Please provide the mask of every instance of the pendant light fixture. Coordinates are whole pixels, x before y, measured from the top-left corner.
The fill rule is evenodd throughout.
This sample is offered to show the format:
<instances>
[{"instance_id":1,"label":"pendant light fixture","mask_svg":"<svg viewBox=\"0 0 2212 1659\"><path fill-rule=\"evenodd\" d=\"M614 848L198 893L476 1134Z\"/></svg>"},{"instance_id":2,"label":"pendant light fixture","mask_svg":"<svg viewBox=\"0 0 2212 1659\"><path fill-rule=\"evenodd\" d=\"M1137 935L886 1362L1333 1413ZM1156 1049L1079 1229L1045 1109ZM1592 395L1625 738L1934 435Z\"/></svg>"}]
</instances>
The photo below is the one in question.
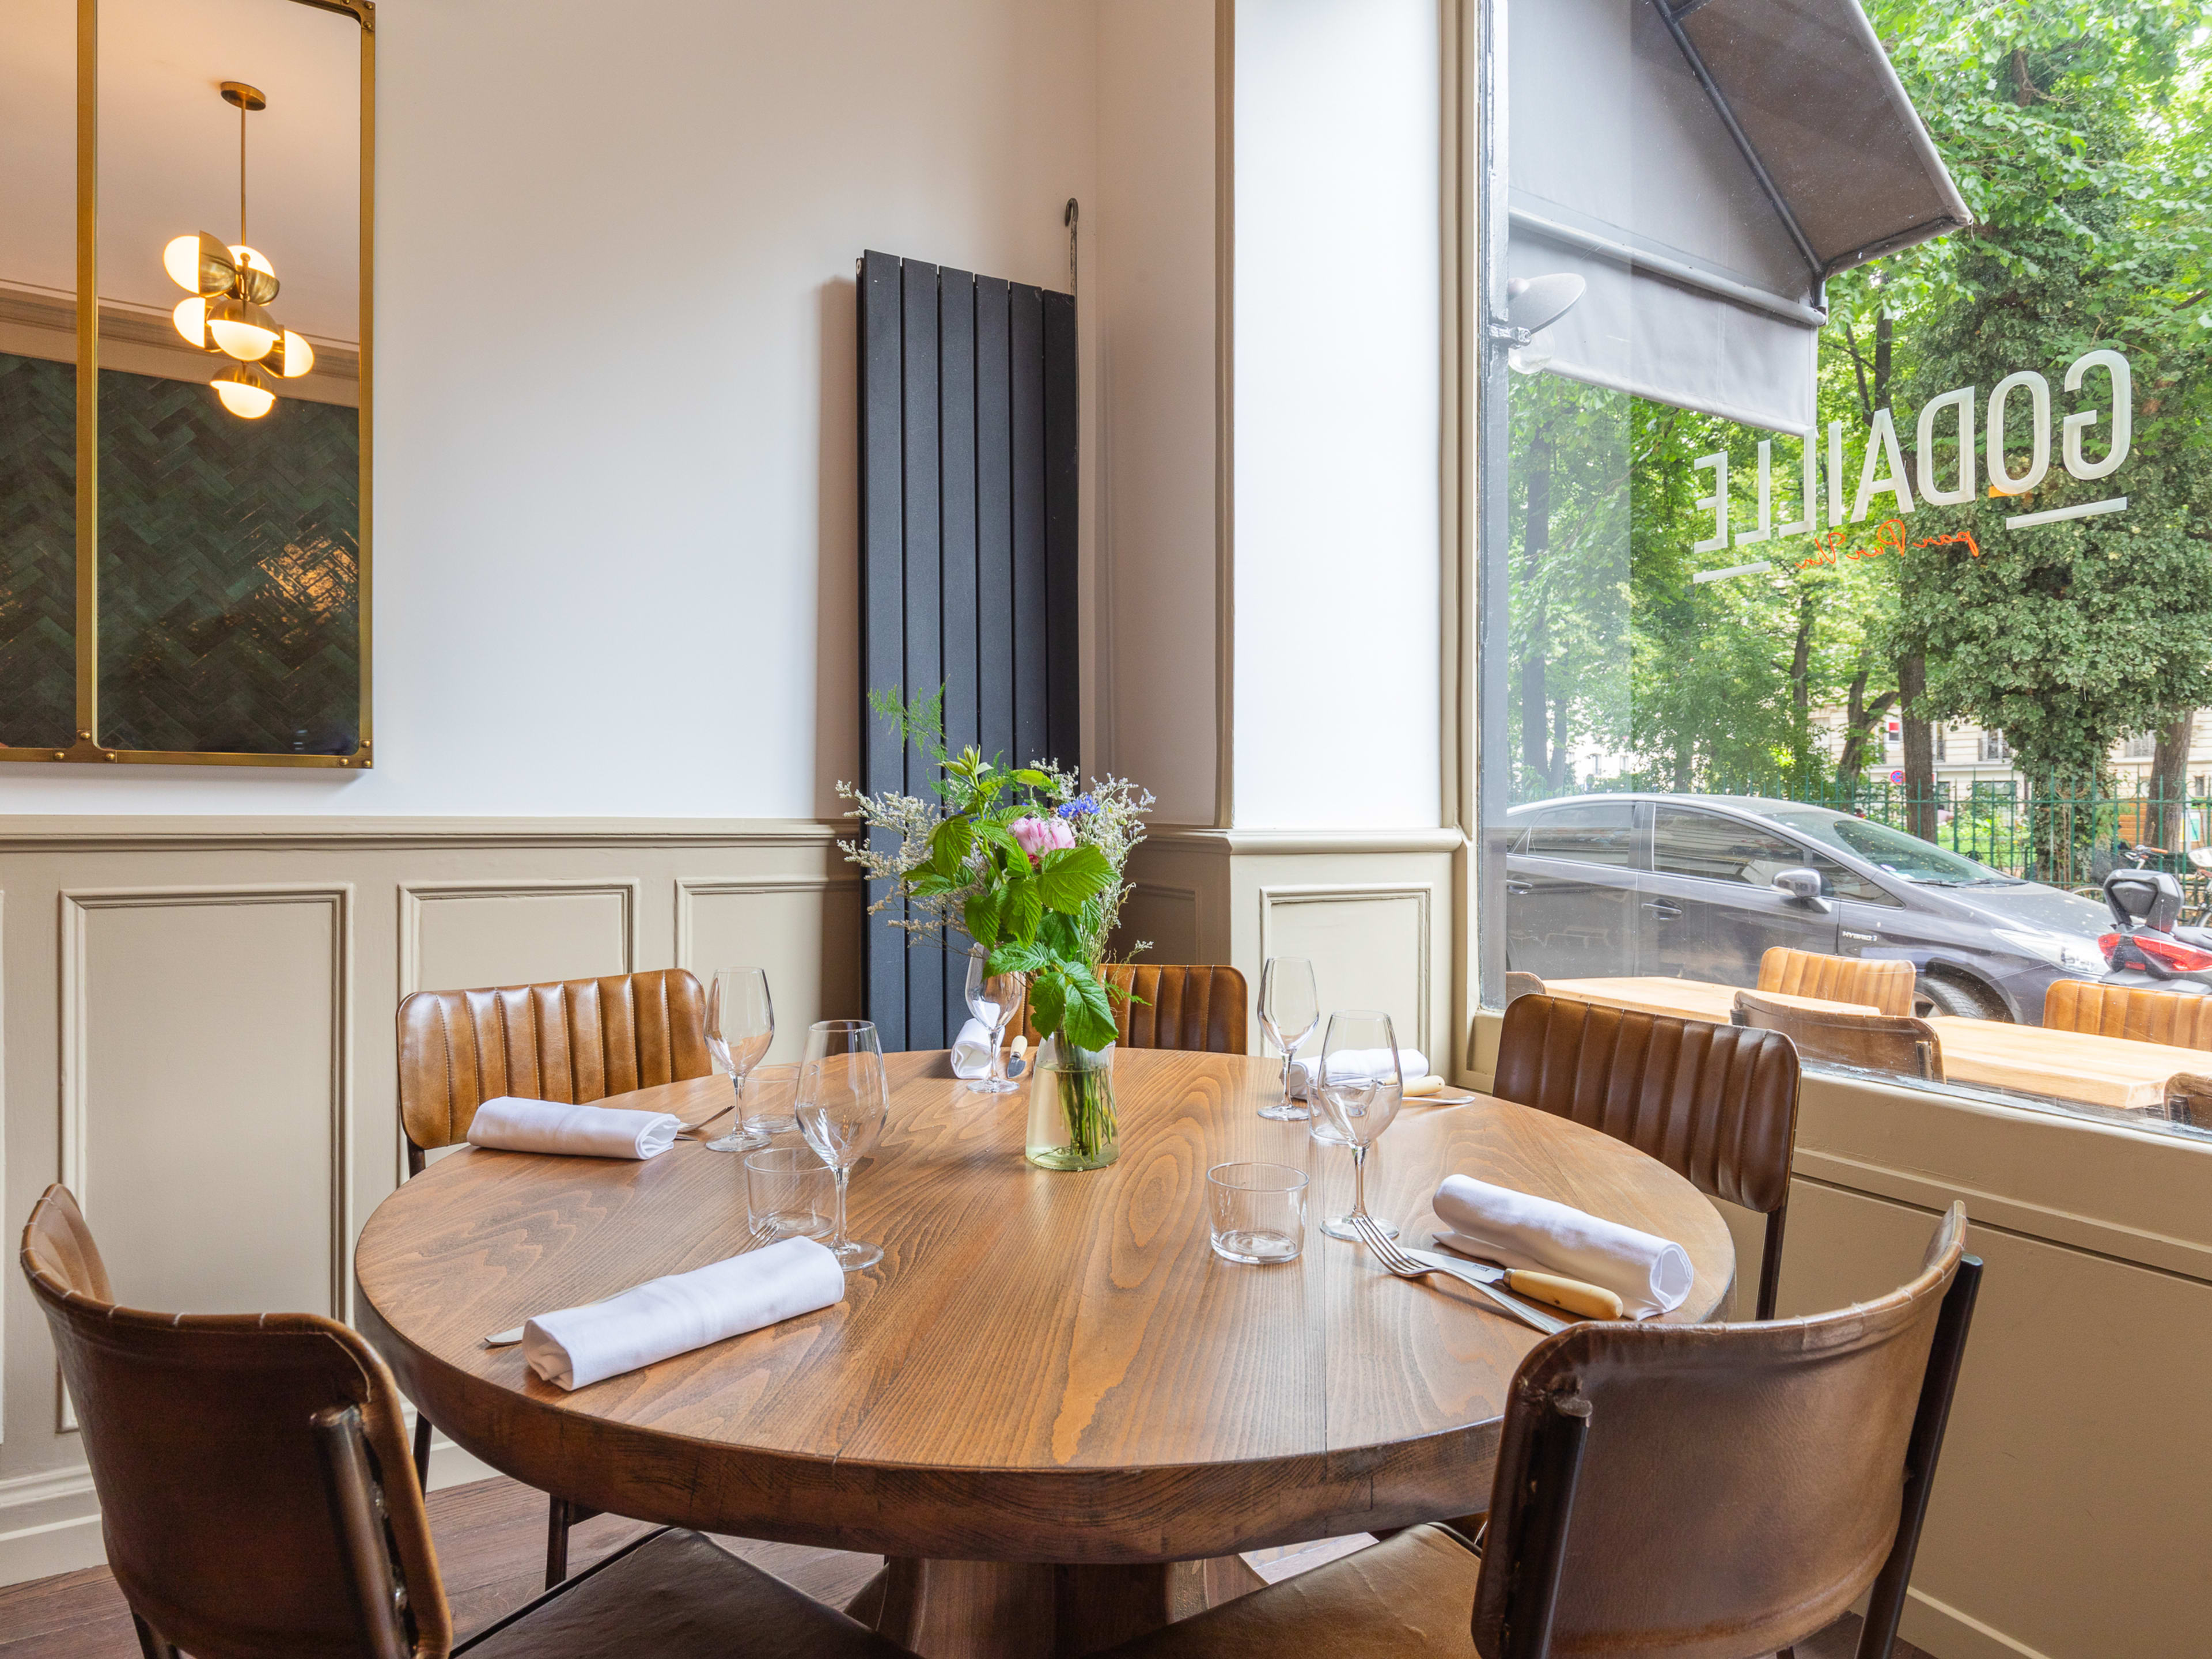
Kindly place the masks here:
<instances>
[{"instance_id":1,"label":"pendant light fixture","mask_svg":"<svg viewBox=\"0 0 2212 1659\"><path fill-rule=\"evenodd\" d=\"M279 282L268 259L246 243L246 116L267 106L261 91L240 82L223 82L220 95L240 111L240 243L229 246L206 233L176 237L164 247L163 262L168 275L189 296L175 307L173 319L180 334L196 348L235 360L212 378L211 385L226 410L251 420L266 414L276 400L270 376L288 379L304 375L313 367L314 353L306 338L276 323L266 308L278 293Z\"/></svg>"}]
</instances>

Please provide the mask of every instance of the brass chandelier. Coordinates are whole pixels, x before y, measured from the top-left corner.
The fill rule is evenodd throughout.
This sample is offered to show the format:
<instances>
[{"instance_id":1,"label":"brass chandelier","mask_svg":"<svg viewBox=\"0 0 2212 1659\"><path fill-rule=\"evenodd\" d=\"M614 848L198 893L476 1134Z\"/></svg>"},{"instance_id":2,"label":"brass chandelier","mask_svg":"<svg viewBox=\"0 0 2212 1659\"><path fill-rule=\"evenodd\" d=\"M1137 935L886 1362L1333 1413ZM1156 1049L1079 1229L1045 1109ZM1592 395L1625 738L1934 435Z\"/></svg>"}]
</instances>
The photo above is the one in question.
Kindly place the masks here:
<instances>
[{"instance_id":1,"label":"brass chandelier","mask_svg":"<svg viewBox=\"0 0 2212 1659\"><path fill-rule=\"evenodd\" d=\"M246 114L267 106L262 92L240 82L223 82L220 95L240 110L240 243L230 246L205 233L179 236L165 246L162 261L169 276L189 294L172 313L177 330L195 348L235 359L213 377L212 386L226 409L244 419L264 416L276 400L269 378L297 379L313 368L314 353L305 337L278 325L265 308L278 293L279 282L267 258L246 243Z\"/></svg>"}]
</instances>

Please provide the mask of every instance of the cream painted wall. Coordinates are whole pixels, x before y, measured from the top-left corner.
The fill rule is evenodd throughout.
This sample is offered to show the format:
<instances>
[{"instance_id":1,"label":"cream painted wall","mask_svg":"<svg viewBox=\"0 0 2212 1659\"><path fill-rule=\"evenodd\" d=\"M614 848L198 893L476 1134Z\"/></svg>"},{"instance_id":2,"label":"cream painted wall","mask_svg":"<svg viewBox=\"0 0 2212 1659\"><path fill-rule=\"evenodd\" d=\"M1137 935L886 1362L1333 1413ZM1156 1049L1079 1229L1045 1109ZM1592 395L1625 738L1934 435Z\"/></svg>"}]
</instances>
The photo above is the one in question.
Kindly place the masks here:
<instances>
[{"instance_id":1,"label":"cream painted wall","mask_svg":"<svg viewBox=\"0 0 2212 1659\"><path fill-rule=\"evenodd\" d=\"M1162 822L1204 824L1214 822L1216 625L1215 55L1213 7L1189 0L1115 0L1100 9L1098 36L1099 176L1096 211L1085 216L1099 237L1094 266L1109 301L1098 317L1095 357L1102 422L1098 454L1103 500L1097 646L1106 672L1100 700L1102 763L1153 790Z\"/></svg>"},{"instance_id":2,"label":"cream painted wall","mask_svg":"<svg viewBox=\"0 0 2212 1659\"><path fill-rule=\"evenodd\" d=\"M1240 827L1433 826L1440 823L1441 23L1437 0L1237 0L1236 76L1235 473L1236 565L1235 822Z\"/></svg>"},{"instance_id":3,"label":"cream painted wall","mask_svg":"<svg viewBox=\"0 0 2212 1659\"><path fill-rule=\"evenodd\" d=\"M387 0L379 8L379 294L376 394L376 767L369 773L145 768L0 769L0 812L812 816L836 811L834 781L855 769L855 494L852 261L866 246L1064 289L1064 201L1094 194L1096 0L854 0L829 7L756 0L673 0L623 11L570 0Z\"/></svg>"}]
</instances>

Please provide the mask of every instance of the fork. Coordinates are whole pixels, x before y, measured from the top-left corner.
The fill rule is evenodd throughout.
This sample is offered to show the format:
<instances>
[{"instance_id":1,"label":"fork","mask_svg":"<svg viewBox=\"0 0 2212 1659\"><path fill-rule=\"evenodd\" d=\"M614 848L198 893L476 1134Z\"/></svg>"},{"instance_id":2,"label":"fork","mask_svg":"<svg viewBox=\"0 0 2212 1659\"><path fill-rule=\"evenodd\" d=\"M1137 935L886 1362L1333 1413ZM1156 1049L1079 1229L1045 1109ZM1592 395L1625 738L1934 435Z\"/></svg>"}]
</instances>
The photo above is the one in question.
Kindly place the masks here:
<instances>
[{"instance_id":1,"label":"fork","mask_svg":"<svg viewBox=\"0 0 2212 1659\"><path fill-rule=\"evenodd\" d=\"M518 1326L488 1334L481 1340L481 1346L487 1350L519 1345L524 1338L524 1326ZM771 1240L775 1231L774 1227L760 1227L750 1231L744 1245L734 1254L740 1255L749 1253ZM580 1306L596 1306L627 1292L631 1288Z\"/></svg>"},{"instance_id":2,"label":"fork","mask_svg":"<svg viewBox=\"0 0 2212 1659\"><path fill-rule=\"evenodd\" d=\"M1385 1269L1395 1276L1411 1279L1438 1273L1477 1290L1500 1310L1547 1335L1566 1328L1570 1322L1556 1319L1502 1297L1477 1277L1446 1267L1423 1263L1403 1252L1367 1214L1355 1213L1349 1218L1351 1224Z\"/></svg>"}]
</instances>

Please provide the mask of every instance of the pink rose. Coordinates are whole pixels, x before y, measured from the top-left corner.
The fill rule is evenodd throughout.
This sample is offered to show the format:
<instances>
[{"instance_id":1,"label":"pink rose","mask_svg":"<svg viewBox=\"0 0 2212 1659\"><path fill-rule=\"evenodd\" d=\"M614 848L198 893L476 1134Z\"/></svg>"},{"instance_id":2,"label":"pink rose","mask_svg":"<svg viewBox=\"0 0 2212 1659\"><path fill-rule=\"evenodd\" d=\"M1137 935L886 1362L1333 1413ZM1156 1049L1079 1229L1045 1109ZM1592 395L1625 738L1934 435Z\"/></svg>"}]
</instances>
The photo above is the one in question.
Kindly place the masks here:
<instances>
[{"instance_id":1,"label":"pink rose","mask_svg":"<svg viewBox=\"0 0 2212 1659\"><path fill-rule=\"evenodd\" d=\"M1073 831L1066 822L1056 817L1046 818L1027 817L1014 821L1010 826L1011 833L1036 864L1046 851L1072 848L1076 844Z\"/></svg>"}]
</instances>

